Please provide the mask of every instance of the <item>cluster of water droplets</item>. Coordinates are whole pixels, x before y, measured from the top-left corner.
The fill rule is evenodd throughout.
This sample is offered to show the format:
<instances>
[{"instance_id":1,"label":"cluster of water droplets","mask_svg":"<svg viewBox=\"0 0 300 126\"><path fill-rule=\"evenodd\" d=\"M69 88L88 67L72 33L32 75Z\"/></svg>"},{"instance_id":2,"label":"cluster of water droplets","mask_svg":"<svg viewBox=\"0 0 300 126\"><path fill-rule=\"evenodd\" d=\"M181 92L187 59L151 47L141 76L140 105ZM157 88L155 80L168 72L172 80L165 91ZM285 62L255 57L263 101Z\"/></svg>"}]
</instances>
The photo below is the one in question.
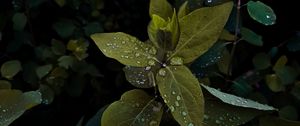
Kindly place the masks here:
<instances>
[{"instance_id":1,"label":"cluster of water droplets","mask_svg":"<svg viewBox=\"0 0 300 126\"><path fill-rule=\"evenodd\" d=\"M158 121L156 117L159 117L159 114L163 113L162 112L162 104L158 102L154 101L150 101L151 103L146 105L145 107L141 113L136 117L136 122L134 123L142 125L148 124L150 126L155 126L159 125L159 119Z\"/></svg>"},{"instance_id":2,"label":"cluster of water droplets","mask_svg":"<svg viewBox=\"0 0 300 126\"><path fill-rule=\"evenodd\" d=\"M132 85L140 88L149 88L154 86L152 82L152 81L148 80L152 78L148 77L150 76L150 71L152 67L151 66L143 67L145 68L141 67L135 67L128 66L124 67L124 70L126 78Z\"/></svg>"}]
</instances>

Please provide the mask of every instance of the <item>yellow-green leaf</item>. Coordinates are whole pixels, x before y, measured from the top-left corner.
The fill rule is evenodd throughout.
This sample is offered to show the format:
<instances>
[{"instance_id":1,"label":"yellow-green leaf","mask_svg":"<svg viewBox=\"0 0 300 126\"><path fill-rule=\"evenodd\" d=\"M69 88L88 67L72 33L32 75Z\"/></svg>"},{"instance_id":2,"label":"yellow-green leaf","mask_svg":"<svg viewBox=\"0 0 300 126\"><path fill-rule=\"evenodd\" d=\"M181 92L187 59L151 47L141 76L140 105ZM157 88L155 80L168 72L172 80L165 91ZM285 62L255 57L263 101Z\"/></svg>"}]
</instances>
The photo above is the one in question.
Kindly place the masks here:
<instances>
[{"instance_id":1,"label":"yellow-green leaf","mask_svg":"<svg viewBox=\"0 0 300 126\"><path fill-rule=\"evenodd\" d=\"M235 39L235 35L231 34L228 30L224 29L223 29L220 35L219 39L221 40L230 41L234 41Z\"/></svg>"},{"instance_id":2,"label":"yellow-green leaf","mask_svg":"<svg viewBox=\"0 0 300 126\"><path fill-rule=\"evenodd\" d=\"M171 33L171 37L170 41L171 40L170 44L168 43L167 42L167 46L172 46L169 48L174 49L175 49L176 46L180 35L179 26L179 24L177 16L175 9L171 20L168 24L167 27L167 31L170 31Z\"/></svg>"},{"instance_id":3,"label":"yellow-green leaf","mask_svg":"<svg viewBox=\"0 0 300 126\"><path fill-rule=\"evenodd\" d=\"M156 54L157 50L152 46L148 44L146 44L140 41L136 38L124 33L119 32L115 33L98 33L91 35L91 37L95 42L98 47L102 52L105 56L116 59L117 60L123 64L131 66L141 67L145 67L149 65L155 65L151 63L153 63L155 59L154 55Z\"/></svg>"},{"instance_id":4,"label":"yellow-green leaf","mask_svg":"<svg viewBox=\"0 0 300 126\"><path fill-rule=\"evenodd\" d=\"M27 109L29 109L34 106L41 103L41 93L37 92L38 91L33 91L22 93L22 92L18 90L2 89L4 90L0 90L0 125L3 126L7 126L22 115Z\"/></svg>"},{"instance_id":5,"label":"yellow-green leaf","mask_svg":"<svg viewBox=\"0 0 300 126\"><path fill-rule=\"evenodd\" d=\"M212 7L207 7L198 9L190 13L184 17L179 20L180 30L181 32L178 44L175 50L171 56L171 57L176 56L183 57L184 59L184 63L189 63L191 62L198 57L206 52L217 40L228 18L232 8L233 4L232 2L228 2L221 5L216 6Z\"/></svg>"},{"instance_id":6,"label":"yellow-green leaf","mask_svg":"<svg viewBox=\"0 0 300 126\"><path fill-rule=\"evenodd\" d=\"M102 126L159 126L161 118L163 113L162 108L162 104L156 101L146 93L142 90L138 89L133 89L135 90L128 91L124 93L119 101L116 101L111 104L104 112L102 116L101 123Z\"/></svg>"},{"instance_id":7,"label":"yellow-green leaf","mask_svg":"<svg viewBox=\"0 0 300 126\"><path fill-rule=\"evenodd\" d=\"M277 92L284 91L285 87L284 86L281 82L280 78L275 74L269 74L271 75L266 75L265 80L265 81L271 91L272 90L273 92Z\"/></svg>"},{"instance_id":8,"label":"yellow-green leaf","mask_svg":"<svg viewBox=\"0 0 300 126\"><path fill-rule=\"evenodd\" d=\"M185 1L180 7L178 13L178 19L180 19L187 15L188 14L188 10L187 5L188 5L188 1Z\"/></svg>"},{"instance_id":9,"label":"yellow-green leaf","mask_svg":"<svg viewBox=\"0 0 300 126\"><path fill-rule=\"evenodd\" d=\"M270 56L265 53L259 53L255 55L252 60L254 66L257 70L261 70L266 69L271 66L271 60Z\"/></svg>"},{"instance_id":10,"label":"yellow-green leaf","mask_svg":"<svg viewBox=\"0 0 300 126\"><path fill-rule=\"evenodd\" d=\"M204 99L202 93L201 88L197 79L193 75L187 67L183 66L168 66L165 68L160 69L156 76L158 88L161 95L167 105L171 111L174 118L180 125L184 126L188 125L189 126L201 126L202 124L204 113Z\"/></svg>"},{"instance_id":11,"label":"yellow-green leaf","mask_svg":"<svg viewBox=\"0 0 300 126\"><path fill-rule=\"evenodd\" d=\"M153 14L152 19L149 24L147 29L148 31L148 35L150 40L156 48L159 48L159 43L158 38L159 36L158 31L162 28L166 27L167 23L167 21L166 21L161 17L155 14Z\"/></svg>"},{"instance_id":12,"label":"yellow-green leaf","mask_svg":"<svg viewBox=\"0 0 300 126\"><path fill-rule=\"evenodd\" d=\"M281 69L280 68L285 66L288 61L287 57L284 55L282 56L278 59L273 67L273 70L276 71L277 69Z\"/></svg>"},{"instance_id":13,"label":"yellow-green leaf","mask_svg":"<svg viewBox=\"0 0 300 126\"><path fill-rule=\"evenodd\" d=\"M170 19L173 13L172 6L169 4L167 0L150 0L150 3L149 12L151 19L154 14L155 14L161 17L166 20L168 20L169 17Z\"/></svg>"},{"instance_id":14,"label":"yellow-green leaf","mask_svg":"<svg viewBox=\"0 0 300 126\"><path fill-rule=\"evenodd\" d=\"M3 89L11 89L11 83L8 81L4 80L0 80L0 90Z\"/></svg>"},{"instance_id":15,"label":"yellow-green leaf","mask_svg":"<svg viewBox=\"0 0 300 126\"><path fill-rule=\"evenodd\" d=\"M4 77L8 79L12 79L18 72L22 70L22 67L20 61L16 60L10 60L12 61L8 61L2 64L1 69L1 75Z\"/></svg>"}]
</instances>

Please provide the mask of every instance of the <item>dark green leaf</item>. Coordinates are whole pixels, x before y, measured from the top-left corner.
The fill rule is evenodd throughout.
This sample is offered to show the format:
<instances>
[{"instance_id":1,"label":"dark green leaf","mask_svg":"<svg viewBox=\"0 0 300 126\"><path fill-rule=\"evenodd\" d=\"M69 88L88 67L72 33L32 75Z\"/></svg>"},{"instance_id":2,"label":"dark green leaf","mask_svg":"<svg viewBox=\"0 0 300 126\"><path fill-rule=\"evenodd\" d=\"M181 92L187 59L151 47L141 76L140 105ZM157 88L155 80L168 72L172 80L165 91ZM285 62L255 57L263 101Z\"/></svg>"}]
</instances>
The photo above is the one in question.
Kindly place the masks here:
<instances>
[{"instance_id":1,"label":"dark green leaf","mask_svg":"<svg viewBox=\"0 0 300 126\"><path fill-rule=\"evenodd\" d=\"M232 1L224 4L213 7L200 8L190 13L186 16L180 19L179 21L181 34L180 35L179 41L177 46L175 50L168 60L172 58L174 56L183 57L184 64L185 63L190 63L201 55L205 53L217 40L224 26L231 11L233 5Z\"/></svg>"},{"instance_id":2,"label":"dark green leaf","mask_svg":"<svg viewBox=\"0 0 300 126\"><path fill-rule=\"evenodd\" d=\"M199 8L203 7L204 1L205 0L187 0L188 2L188 7L190 11L193 11Z\"/></svg>"},{"instance_id":3,"label":"dark green leaf","mask_svg":"<svg viewBox=\"0 0 300 126\"><path fill-rule=\"evenodd\" d=\"M151 65L155 65L155 63L156 59L154 55L155 55L157 51L155 48L148 44L146 44L140 41L136 38L124 33L118 32L116 33L98 33L91 35L91 37L95 42L98 47L102 52L102 53L108 57L113 58L126 65L140 67L145 67Z\"/></svg>"},{"instance_id":4,"label":"dark green leaf","mask_svg":"<svg viewBox=\"0 0 300 126\"><path fill-rule=\"evenodd\" d=\"M149 12L151 19L154 13L155 14L161 17L165 20L168 20L168 18L171 18L173 13L173 11L172 7L168 2L167 0L150 0L150 3Z\"/></svg>"},{"instance_id":5,"label":"dark green leaf","mask_svg":"<svg viewBox=\"0 0 300 126\"><path fill-rule=\"evenodd\" d=\"M262 36L256 34L256 33L249 29L244 27L242 27L241 30L241 34L243 39L247 42L253 45L259 46L263 46Z\"/></svg>"},{"instance_id":6,"label":"dark green leaf","mask_svg":"<svg viewBox=\"0 0 300 126\"><path fill-rule=\"evenodd\" d=\"M29 0L25 1L28 2L29 8L35 8L42 4L43 3L47 1L48 0Z\"/></svg>"},{"instance_id":7,"label":"dark green leaf","mask_svg":"<svg viewBox=\"0 0 300 126\"><path fill-rule=\"evenodd\" d=\"M36 73L37 75L40 79L47 75L52 69L53 68L52 64L47 65L41 66L36 68Z\"/></svg>"},{"instance_id":8,"label":"dark green leaf","mask_svg":"<svg viewBox=\"0 0 300 126\"><path fill-rule=\"evenodd\" d=\"M63 42L53 39L51 43L52 46L51 47L53 53L57 55L64 55L66 51L66 48Z\"/></svg>"},{"instance_id":9,"label":"dark green leaf","mask_svg":"<svg viewBox=\"0 0 300 126\"><path fill-rule=\"evenodd\" d=\"M298 112L297 108L293 107L295 106L287 105L289 106L286 106L280 109L279 112L279 117L285 119L297 121L298 117Z\"/></svg>"},{"instance_id":10,"label":"dark green leaf","mask_svg":"<svg viewBox=\"0 0 300 126\"><path fill-rule=\"evenodd\" d=\"M289 66L284 66L277 68L275 71L276 75L279 77L282 83L283 84L285 85L293 83L296 79L299 74L295 69Z\"/></svg>"},{"instance_id":11,"label":"dark green leaf","mask_svg":"<svg viewBox=\"0 0 300 126\"><path fill-rule=\"evenodd\" d=\"M264 116L266 117L261 117L259 121L259 123L260 121L259 126L299 126L300 124L300 122L296 121L291 121L276 117L268 116Z\"/></svg>"},{"instance_id":12,"label":"dark green leaf","mask_svg":"<svg viewBox=\"0 0 300 126\"><path fill-rule=\"evenodd\" d=\"M8 81L4 80L0 80L0 90L5 89L11 89L11 83Z\"/></svg>"},{"instance_id":13,"label":"dark green leaf","mask_svg":"<svg viewBox=\"0 0 300 126\"><path fill-rule=\"evenodd\" d=\"M149 70L151 70L151 68L150 66L144 67L137 67L125 66L123 69L123 70L125 73L126 78L128 82L129 82L134 86L140 88L150 88L155 86L154 84L155 82L153 73Z\"/></svg>"},{"instance_id":14,"label":"dark green leaf","mask_svg":"<svg viewBox=\"0 0 300 126\"><path fill-rule=\"evenodd\" d=\"M136 89L124 93L119 101L117 101L111 104L104 112L102 116L101 123L102 126L159 126L163 111L162 110L162 104L156 101L146 93L142 90Z\"/></svg>"},{"instance_id":15,"label":"dark green leaf","mask_svg":"<svg viewBox=\"0 0 300 126\"><path fill-rule=\"evenodd\" d=\"M42 98L42 103L47 105L52 103L54 99L55 95L55 94L52 88L51 88L47 85L41 84L39 88L39 92L41 92Z\"/></svg>"},{"instance_id":16,"label":"dark green leaf","mask_svg":"<svg viewBox=\"0 0 300 126\"><path fill-rule=\"evenodd\" d=\"M2 77L4 77L8 79L11 79L18 73L22 70L22 67L20 61L16 60L10 60L12 61L8 61L2 64L1 69L1 73Z\"/></svg>"},{"instance_id":17,"label":"dark green leaf","mask_svg":"<svg viewBox=\"0 0 300 126\"><path fill-rule=\"evenodd\" d=\"M72 21L67 20L63 20L58 22L57 21L54 25L53 23L53 28L57 33L57 34L63 38L67 38L71 36L76 28L76 27L72 22Z\"/></svg>"},{"instance_id":18,"label":"dark green leaf","mask_svg":"<svg viewBox=\"0 0 300 126\"><path fill-rule=\"evenodd\" d=\"M84 27L84 31L86 36L89 36L95 33L98 33L103 32L103 28L101 24L97 22L93 22L88 24L86 24L88 25Z\"/></svg>"},{"instance_id":19,"label":"dark green leaf","mask_svg":"<svg viewBox=\"0 0 300 126\"><path fill-rule=\"evenodd\" d=\"M25 14L23 13L15 13L12 19L13 23L14 23L13 26L14 30L18 31L22 31L26 25L27 23L27 18Z\"/></svg>"},{"instance_id":20,"label":"dark green leaf","mask_svg":"<svg viewBox=\"0 0 300 126\"><path fill-rule=\"evenodd\" d=\"M252 60L254 66L257 70L261 70L266 69L271 66L270 56L264 53L258 53Z\"/></svg>"},{"instance_id":21,"label":"dark green leaf","mask_svg":"<svg viewBox=\"0 0 300 126\"><path fill-rule=\"evenodd\" d=\"M23 77L24 81L25 81L30 84L37 84L38 80L38 75L37 77L36 71L35 71L38 66L35 62L30 61L30 62L25 63L23 66Z\"/></svg>"},{"instance_id":22,"label":"dark green leaf","mask_svg":"<svg viewBox=\"0 0 300 126\"><path fill-rule=\"evenodd\" d=\"M253 2L252 0L247 3L247 8L248 12L251 17L252 18L260 23L264 24L265 25L271 25L275 24L276 18L276 16L272 9L272 8L265 4L259 1L254 2L254 0Z\"/></svg>"},{"instance_id":23,"label":"dark green leaf","mask_svg":"<svg viewBox=\"0 0 300 126\"><path fill-rule=\"evenodd\" d=\"M58 64L59 66L65 68L65 69L69 69L71 66L72 68L72 66L76 60L75 57L71 56L61 56L58 60L59 63Z\"/></svg>"},{"instance_id":24,"label":"dark green leaf","mask_svg":"<svg viewBox=\"0 0 300 126\"><path fill-rule=\"evenodd\" d=\"M185 125L192 126L194 125L201 126L204 114L204 101L202 92L198 81L193 75L187 67L183 66L168 66L165 68L160 69L156 76L158 88L161 95L167 105L171 111L174 118L180 125Z\"/></svg>"},{"instance_id":25,"label":"dark green leaf","mask_svg":"<svg viewBox=\"0 0 300 126\"><path fill-rule=\"evenodd\" d=\"M297 37L294 37L288 40L287 43L286 47L287 47L289 51L294 52L296 52L300 50L300 36L295 36Z\"/></svg>"}]
</instances>

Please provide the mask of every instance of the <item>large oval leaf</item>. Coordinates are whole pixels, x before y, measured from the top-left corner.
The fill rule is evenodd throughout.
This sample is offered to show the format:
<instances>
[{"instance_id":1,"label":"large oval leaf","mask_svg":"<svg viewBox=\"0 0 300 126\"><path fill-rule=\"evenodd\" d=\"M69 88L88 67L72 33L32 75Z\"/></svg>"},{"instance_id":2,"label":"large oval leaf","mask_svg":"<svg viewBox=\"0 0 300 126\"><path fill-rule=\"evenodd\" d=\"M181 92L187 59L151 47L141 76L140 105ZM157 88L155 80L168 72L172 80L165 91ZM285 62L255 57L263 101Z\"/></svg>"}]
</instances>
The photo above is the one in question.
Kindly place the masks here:
<instances>
[{"instance_id":1,"label":"large oval leaf","mask_svg":"<svg viewBox=\"0 0 300 126\"><path fill-rule=\"evenodd\" d=\"M258 22L261 23L265 25L271 25L275 24L276 18L276 16L272 9L273 8L271 8L265 4L259 1L253 2L255 1L249 1L247 4L247 9L250 16L252 18Z\"/></svg>"},{"instance_id":2,"label":"large oval leaf","mask_svg":"<svg viewBox=\"0 0 300 126\"><path fill-rule=\"evenodd\" d=\"M154 56L156 53L156 49L150 45L144 43L140 41L136 38L124 33L118 32L116 33L98 33L91 35L91 37L95 42L98 47L102 52L102 53L108 57L113 58L126 65L140 67L145 67L149 65L149 62L153 62L155 58Z\"/></svg>"},{"instance_id":3,"label":"large oval leaf","mask_svg":"<svg viewBox=\"0 0 300 126\"><path fill-rule=\"evenodd\" d=\"M185 125L192 126L201 126L203 118L204 112L204 101L202 93L201 88L197 79L193 75L187 67L183 66L170 66L160 69L156 77L158 87L161 95L165 102L171 110L173 116L178 123L183 126Z\"/></svg>"},{"instance_id":4,"label":"large oval leaf","mask_svg":"<svg viewBox=\"0 0 300 126\"><path fill-rule=\"evenodd\" d=\"M120 100L113 103L105 110L102 116L101 123L102 126L158 126L160 122L162 115L163 111L162 110L162 104L156 101L146 93L142 90L136 89L127 92L123 94Z\"/></svg>"},{"instance_id":5,"label":"large oval leaf","mask_svg":"<svg viewBox=\"0 0 300 126\"><path fill-rule=\"evenodd\" d=\"M213 7L200 8L190 13L184 17L179 20L180 30L181 32L178 44L175 50L169 59L173 56L177 56L185 58L184 59L184 63L189 63L196 59L198 57L206 52L217 40L228 18L232 8L233 4L232 2L229 2L224 4Z\"/></svg>"},{"instance_id":6,"label":"large oval leaf","mask_svg":"<svg viewBox=\"0 0 300 126\"><path fill-rule=\"evenodd\" d=\"M41 103L41 93L37 92L38 91L33 91L22 93L22 92L18 90L2 89L4 90L0 90L0 125L3 126L7 126L11 123L16 119L20 117L27 109L29 109L34 106Z\"/></svg>"},{"instance_id":7,"label":"large oval leaf","mask_svg":"<svg viewBox=\"0 0 300 126\"><path fill-rule=\"evenodd\" d=\"M20 61L16 60L10 60L12 61L8 61L3 64L2 63L1 70L1 75L6 78L9 79L13 78L18 72L22 70L22 67Z\"/></svg>"}]
</instances>

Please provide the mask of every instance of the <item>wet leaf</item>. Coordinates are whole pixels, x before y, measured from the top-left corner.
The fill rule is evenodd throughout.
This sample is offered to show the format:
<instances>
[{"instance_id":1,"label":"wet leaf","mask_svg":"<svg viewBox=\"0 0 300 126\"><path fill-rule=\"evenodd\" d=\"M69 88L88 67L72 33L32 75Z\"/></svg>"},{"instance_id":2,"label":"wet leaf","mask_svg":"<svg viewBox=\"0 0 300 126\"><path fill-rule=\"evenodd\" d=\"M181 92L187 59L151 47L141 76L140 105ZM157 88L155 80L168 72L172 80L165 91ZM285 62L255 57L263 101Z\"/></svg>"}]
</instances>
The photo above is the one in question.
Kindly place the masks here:
<instances>
[{"instance_id":1,"label":"wet leaf","mask_svg":"<svg viewBox=\"0 0 300 126\"><path fill-rule=\"evenodd\" d=\"M299 126L300 124L300 122L298 121L291 121L276 117L268 116L263 116L265 117L261 117L259 120L259 125L262 126Z\"/></svg>"},{"instance_id":2,"label":"wet leaf","mask_svg":"<svg viewBox=\"0 0 300 126\"><path fill-rule=\"evenodd\" d=\"M183 66L168 66L165 68L160 69L156 76L158 88L161 95L167 105L171 111L174 118L180 125L185 125L192 126L194 125L201 126L203 118L204 112L204 101L201 89L198 81L193 75L187 67Z\"/></svg>"},{"instance_id":3,"label":"wet leaf","mask_svg":"<svg viewBox=\"0 0 300 126\"><path fill-rule=\"evenodd\" d=\"M258 102L248 99L247 99L240 97L235 96L231 94L224 93L216 89L203 85L202 85L208 92L219 99L225 103L235 106L247 108L251 108L259 110L268 111L276 111L277 109L271 106L258 103Z\"/></svg>"},{"instance_id":4,"label":"wet leaf","mask_svg":"<svg viewBox=\"0 0 300 126\"><path fill-rule=\"evenodd\" d=\"M3 126L7 126L22 115L26 110L31 108L32 107L41 103L41 95L40 93L36 91L32 91L23 93L21 91L17 90L3 89L4 90L0 90L0 125Z\"/></svg>"},{"instance_id":5,"label":"wet leaf","mask_svg":"<svg viewBox=\"0 0 300 126\"><path fill-rule=\"evenodd\" d=\"M11 79L18 73L22 70L22 67L20 61L16 60L12 60L10 61L6 61L6 62L2 64L1 69L1 75L6 78L9 79Z\"/></svg>"},{"instance_id":6,"label":"wet leaf","mask_svg":"<svg viewBox=\"0 0 300 126\"><path fill-rule=\"evenodd\" d=\"M49 65L40 66L36 68L36 73L37 75L40 79L47 75L52 69L53 68L52 64L47 64Z\"/></svg>"},{"instance_id":7,"label":"wet leaf","mask_svg":"<svg viewBox=\"0 0 300 126\"><path fill-rule=\"evenodd\" d=\"M12 19L13 23L14 23L13 26L14 30L18 31L22 31L26 25L27 23L27 18L25 14L23 13L15 13Z\"/></svg>"},{"instance_id":8,"label":"wet leaf","mask_svg":"<svg viewBox=\"0 0 300 126\"><path fill-rule=\"evenodd\" d=\"M41 92L42 102L42 103L47 105L52 103L54 99L55 95L55 94L52 88L47 85L41 84L38 91Z\"/></svg>"},{"instance_id":9,"label":"wet leaf","mask_svg":"<svg viewBox=\"0 0 300 126\"><path fill-rule=\"evenodd\" d=\"M267 86L268 84L269 89L273 91L273 92L277 92L284 91L285 89L284 85L282 84L280 78L275 74L269 74L271 75L266 75L265 79Z\"/></svg>"},{"instance_id":10,"label":"wet leaf","mask_svg":"<svg viewBox=\"0 0 300 126\"><path fill-rule=\"evenodd\" d=\"M162 110L162 104L156 101L146 93L142 90L136 89L132 90L131 90L124 93L119 101L116 101L110 105L109 106L104 112L102 116L101 123L102 126L155 126L159 126L163 111Z\"/></svg>"},{"instance_id":11,"label":"wet leaf","mask_svg":"<svg viewBox=\"0 0 300 126\"><path fill-rule=\"evenodd\" d=\"M53 24L53 28L57 33L60 37L65 38L67 38L71 36L76 28L76 27L72 22L72 21L67 20L64 20L57 22Z\"/></svg>"},{"instance_id":12,"label":"wet leaf","mask_svg":"<svg viewBox=\"0 0 300 126\"><path fill-rule=\"evenodd\" d=\"M175 50L169 59L170 59L174 56L183 57L184 59L184 63L190 63L201 55L205 53L217 40L224 26L231 11L233 5L232 1L224 4L213 7L207 7L198 9L190 13L186 16L185 17L180 19L179 21L181 34L180 35L179 41L177 46Z\"/></svg>"},{"instance_id":13,"label":"wet leaf","mask_svg":"<svg viewBox=\"0 0 300 126\"><path fill-rule=\"evenodd\" d=\"M98 47L102 52L105 56L116 59L117 60L123 64L131 66L141 67L145 67L149 65L155 65L155 59L154 55L156 54L156 49L150 45L144 43L140 41L136 38L124 33L118 32L116 33L98 33L91 35L91 37L95 42ZM154 62L153 64L151 63Z\"/></svg>"},{"instance_id":14,"label":"wet leaf","mask_svg":"<svg viewBox=\"0 0 300 126\"><path fill-rule=\"evenodd\" d=\"M285 66L288 61L287 57L284 55L282 56L278 59L273 67L273 70L276 71L277 69L281 69L280 68Z\"/></svg>"},{"instance_id":15,"label":"wet leaf","mask_svg":"<svg viewBox=\"0 0 300 126\"><path fill-rule=\"evenodd\" d=\"M258 53L252 60L254 66L257 70L261 70L266 69L271 66L270 56L264 53Z\"/></svg>"},{"instance_id":16,"label":"wet leaf","mask_svg":"<svg viewBox=\"0 0 300 126\"><path fill-rule=\"evenodd\" d=\"M64 55L66 56L61 56L58 60L59 63L58 64L59 66L65 68L65 69L69 69L71 66L72 68L72 66L76 60L75 57L71 56L68 56Z\"/></svg>"},{"instance_id":17,"label":"wet leaf","mask_svg":"<svg viewBox=\"0 0 300 126\"><path fill-rule=\"evenodd\" d=\"M153 73L149 70L151 70L151 68L150 66L146 67L137 67L125 66L123 69L124 73L125 71L125 76L128 82L129 82L134 86L140 88L149 88L154 87L154 84L155 82Z\"/></svg>"},{"instance_id":18,"label":"wet leaf","mask_svg":"<svg viewBox=\"0 0 300 126\"><path fill-rule=\"evenodd\" d=\"M267 25L271 25L275 24L276 18L276 16L272 9L272 8L265 4L259 1L255 1L255 2L251 0L247 4L247 9L249 14L251 18L262 24Z\"/></svg>"},{"instance_id":19,"label":"wet leaf","mask_svg":"<svg viewBox=\"0 0 300 126\"><path fill-rule=\"evenodd\" d=\"M251 30L247 28L243 27L241 29L242 40L243 39L250 44L257 46L263 46L262 36L261 36L257 34Z\"/></svg>"},{"instance_id":20,"label":"wet leaf","mask_svg":"<svg viewBox=\"0 0 300 126\"><path fill-rule=\"evenodd\" d=\"M150 3L149 12L151 19L154 13L155 14L161 17L166 20L169 20L167 19L172 17L173 11L172 7L168 2L167 0L150 0Z\"/></svg>"},{"instance_id":21,"label":"wet leaf","mask_svg":"<svg viewBox=\"0 0 300 126\"><path fill-rule=\"evenodd\" d=\"M283 84L285 85L293 83L296 79L299 74L295 69L289 66L282 66L284 67L280 67L275 70L276 75L279 77L282 83Z\"/></svg>"},{"instance_id":22,"label":"wet leaf","mask_svg":"<svg viewBox=\"0 0 300 126\"><path fill-rule=\"evenodd\" d=\"M3 89L11 89L11 83L8 81L4 80L0 80L0 90Z\"/></svg>"}]
</instances>

